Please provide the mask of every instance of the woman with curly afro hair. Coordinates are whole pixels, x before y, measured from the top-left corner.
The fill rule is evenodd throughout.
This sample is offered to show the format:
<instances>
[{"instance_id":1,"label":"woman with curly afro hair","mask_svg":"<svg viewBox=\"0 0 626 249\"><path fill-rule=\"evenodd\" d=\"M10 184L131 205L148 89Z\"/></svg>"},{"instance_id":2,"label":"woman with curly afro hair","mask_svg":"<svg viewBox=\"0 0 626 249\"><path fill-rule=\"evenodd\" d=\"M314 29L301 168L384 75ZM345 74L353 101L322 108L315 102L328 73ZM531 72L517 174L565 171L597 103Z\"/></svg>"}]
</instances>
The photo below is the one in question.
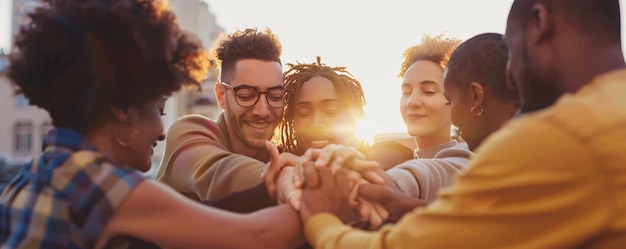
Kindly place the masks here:
<instances>
[{"instance_id":1,"label":"woman with curly afro hair","mask_svg":"<svg viewBox=\"0 0 626 249\"><path fill-rule=\"evenodd\" d=\"M25 165L0 195L0 248L122 248L130 244L130 238L139 238L165 247L188 248L286 248L295 246L301 240L299 216L288 206L277 207L245 216L241 216L206 207L179 194L167 186L145 178L138 172L150 169L152 151L157 141L165 139L161 118L167 96L184 86L197 87L206 76L209 64L208 55L196 38L180 29L174 15L163 0L51 0L30 14L31 22L20 30L10 62L9 76L19 90L35 105L48 111L55 127L45 137L43 154Z\"/></svg>"}]
</instances>

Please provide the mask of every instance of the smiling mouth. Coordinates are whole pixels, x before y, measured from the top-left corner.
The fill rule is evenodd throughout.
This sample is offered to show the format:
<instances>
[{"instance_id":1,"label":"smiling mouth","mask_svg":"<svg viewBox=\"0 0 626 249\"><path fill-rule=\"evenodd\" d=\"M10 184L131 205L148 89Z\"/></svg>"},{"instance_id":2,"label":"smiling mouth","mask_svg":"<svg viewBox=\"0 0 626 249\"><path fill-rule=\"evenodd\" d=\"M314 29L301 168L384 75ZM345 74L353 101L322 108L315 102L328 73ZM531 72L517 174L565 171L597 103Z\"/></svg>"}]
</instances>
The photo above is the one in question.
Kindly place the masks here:
<instances>
[{"instance_id":1,"label":"smiling mouth","mask_svg":"<svg viewBox=\"0 0 626 249\"><path fill-rule=\"evenodd\" d=\"M271 124L268 122L246 122L247 125L255 129L266 129Z\"/></svg>"},{"instance_id":2,"label":"smiling mouth","mask_svg":"<svg viewBox=\"0 0 626 249\"><path fill-rule=\"evenodd\" d=\"M417 120L422 119L428 117L425 115L415 114L411 114L406 116L406 119L411 120Z\"/></svg>"},{"instance_id":3,"label":"smiling mouth","mask_svg":"<svg viewBox=\"0 0 626 249\"><path fill-rule=\"evenodd\" d=\"M329 141L331 140L325 139L321 140L311 140L310 145L312 146L310 147L318 148L323 147L331 142Z\"/></svg>"}]
</instances>

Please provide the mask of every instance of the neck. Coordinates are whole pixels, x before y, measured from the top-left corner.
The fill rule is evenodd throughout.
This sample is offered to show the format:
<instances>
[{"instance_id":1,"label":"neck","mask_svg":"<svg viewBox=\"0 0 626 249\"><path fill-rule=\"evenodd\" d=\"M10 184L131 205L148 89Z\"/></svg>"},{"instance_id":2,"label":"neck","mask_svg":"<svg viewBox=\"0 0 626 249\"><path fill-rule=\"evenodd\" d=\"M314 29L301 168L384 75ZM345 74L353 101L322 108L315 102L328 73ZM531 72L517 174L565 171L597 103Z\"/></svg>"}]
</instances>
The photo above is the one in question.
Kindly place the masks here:
<instances>
[{"instance_id":1,"label":"neck","mask_svg":"<svg viewBox=\"0 0 626 249\"><path fill-rule=\"evenodd\" d=\"M588 41L578 43L585 47L573 48L569 47L568 50L563 52L565 58L561 59L559 63L562 65L558 70L557 79L556 81L563 93L575 93L585 85L589 83L597 76L617 69L624 68L626 64L622 52L621 44L592 44ZM575 54L570 51L577 51ZM573 46L577 45L574 42Z\"/></svg>"},{"instance_id":2,"label":"neck","mask_svg":"<svg viewBox=\"0 0 626 249\"><path fill-rule=\"evenodd\" d=\"M423 149L438 145L447 142L452 141L452 140L450 136L449 128L448 131L444 133L443 131L436 134L434 134L430 136L415 136L415 141L418 147L417 149Z\"/></svg>"},{"instance_id":3,"label":"neck","mask_svg":"<svg viewBox=\"0 0 626 249\"><path fill-rule=\"evenodd\" d=\"M84 135L85 139L95 146L99 153L100 153L110 160L116 163L116 155L114 147L111 140L111 136L104 133L98 132L91 132ZM98 128L94 130L99 130Z\"/></svg>"},{"instance_id":4,"label":"neck","mask_svg":"<svg viewBox=\"0 0 626 249\"><path fill-rule=\"evenodd\" d=\"M486 136L487 136L499 129L500 129L503 124L511 120L516 112L519 110L519 104L512 102L508 102L494 101L495 106L485 107L485 109L489 108L491 110L485 112L486 125L488 129ZM488 114L493 113L493 116Z\"/></svg>"}]
</instances>

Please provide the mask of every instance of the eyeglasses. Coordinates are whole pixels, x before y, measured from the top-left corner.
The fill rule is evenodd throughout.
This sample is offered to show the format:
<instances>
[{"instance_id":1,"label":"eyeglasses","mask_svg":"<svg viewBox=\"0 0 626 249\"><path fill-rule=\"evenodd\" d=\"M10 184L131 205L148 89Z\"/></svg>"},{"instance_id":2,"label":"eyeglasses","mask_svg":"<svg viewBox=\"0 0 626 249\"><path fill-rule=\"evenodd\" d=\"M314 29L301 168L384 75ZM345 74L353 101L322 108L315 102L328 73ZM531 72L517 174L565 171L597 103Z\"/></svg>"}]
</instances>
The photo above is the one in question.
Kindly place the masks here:
<instances>
[{"instance_id":1,"label":"eyeglasses","mask_svg":"<svg viewBox=\"0 0 626 249\"><path fill-rule=\"evenodd\" d=\"M269 106L275 108L281 108L286 105L285 90L283 86L278 86L270 88L265 91L261 91L256 87L246 85L242 85L235 87L229 84L224 82L219 82L223 86L232 89L234 93L236 102L242 107L251 107L257 104L260 98L261 94L266 94L266 100Z\"/></svg>"}]
</instances>

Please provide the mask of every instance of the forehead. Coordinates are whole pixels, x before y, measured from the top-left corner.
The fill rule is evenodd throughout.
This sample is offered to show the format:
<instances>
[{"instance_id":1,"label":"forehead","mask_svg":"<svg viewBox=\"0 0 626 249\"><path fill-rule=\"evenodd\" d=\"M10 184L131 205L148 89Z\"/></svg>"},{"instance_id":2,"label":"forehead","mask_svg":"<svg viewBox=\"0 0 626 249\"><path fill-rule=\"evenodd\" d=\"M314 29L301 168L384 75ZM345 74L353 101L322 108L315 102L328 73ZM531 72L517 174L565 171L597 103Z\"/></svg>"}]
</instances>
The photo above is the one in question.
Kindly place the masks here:
<instances>
[{"instance_id":1,"label":"forehead","mask_svg":"<svg viewBox=\"0 0 626 249\"><path fill-rule=\"evenodd\" d=\"M407 70L403 79L403 84L417 84L421 82L430 81L435 82L441 84L443 77L443 71L440 66L432 62L424 60L419 60L412 64Z\"/></svg>"},{"instance_id":2,"label":"forehead","mask_svg":"<svg viewBox=\"0 0 626 249\"><path fill-rule=\"evenodd\" d=\"M298 96L297 102L309 102L313 103L322 101L323 100L334 99L338 99L338 95L332 82L324 77L316 76L303 83Z\"/></svg>"},{"instance_id":3,"label":"forehead","mask_svg":"<svg viewBox=\"0 0 626 249\"><path fill-rule=\"evenodd\" d=\"M282 67L279 62L271 61L266 61L254 59L243 59L236 62L234 69L233 79L229 83L234 86L245 85L253 86L262 89L273 87L279 85L283 85L283 78Z\"/></svg>"}]
</instances>

